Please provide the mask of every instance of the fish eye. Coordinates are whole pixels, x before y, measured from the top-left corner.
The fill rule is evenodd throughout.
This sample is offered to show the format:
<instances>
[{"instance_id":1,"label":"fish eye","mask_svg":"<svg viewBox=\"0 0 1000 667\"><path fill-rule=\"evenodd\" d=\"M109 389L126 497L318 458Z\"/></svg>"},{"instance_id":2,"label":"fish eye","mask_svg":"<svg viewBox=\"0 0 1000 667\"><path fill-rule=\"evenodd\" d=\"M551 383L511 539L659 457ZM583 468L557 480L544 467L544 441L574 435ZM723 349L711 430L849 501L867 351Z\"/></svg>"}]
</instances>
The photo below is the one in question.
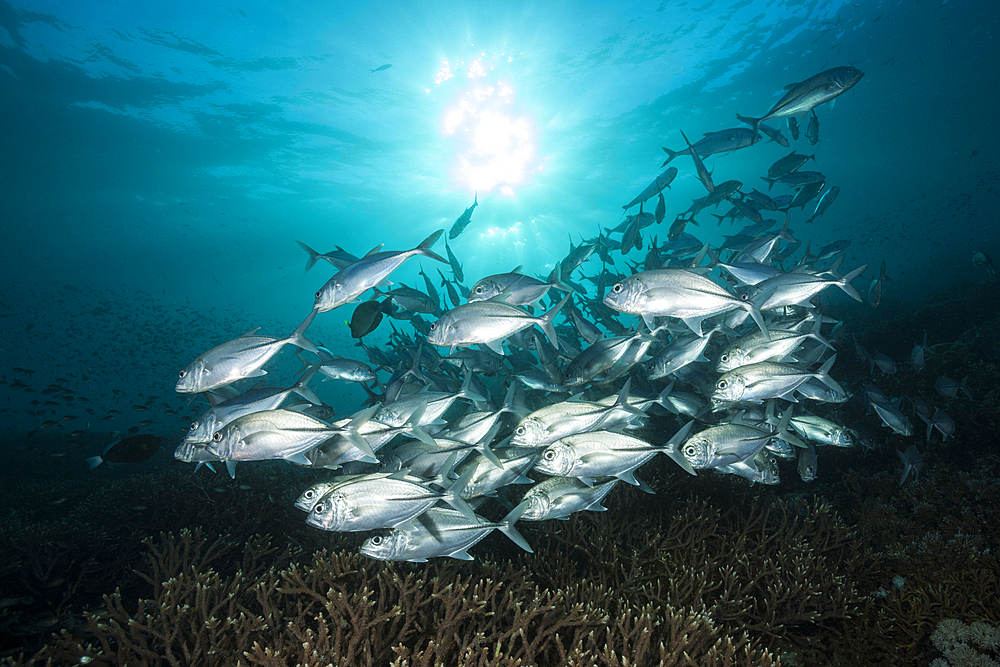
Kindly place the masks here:
<instances>
[{"instance_id":1,"label":"fish eye","mask_svg":"<svg viewBox=\"0 0 1000 667\"><path fill-rule=\"evenodd\" d=\"M182 379L186 377L187 373L187 371L185 370L181 370L179 373L179 379Z\"/></svg>"},{"instance_id":2,"label":"fish eye","mask_svg":"<svg viewBox=\"0 0 1000 667\"><path fill-rule=\"evenodd\" d=\"M429 330L433 332L436 328L436 323L431 323L429 326Z\"/></svg>"},{"instance_id":3,"label":"fish eye","mask_svg":"<svg viewBox=\"0 0 1000 667\"><path fill-rule=\"evenodd\" d=\"M322 293L321 291L317 291L315 294L315 297L317 300L320 299L321 293Z\"/></svg>"},{"instance_id":4,"label":"fish eye","mask_svg":"<svg viewBox=\"0 0 1000 667\"><path fill-rule=\"evenodd\" d=\"M623 285L622 283L618 283L613 286L612 291L613 292L617 294L621 292L623 289Z\"/></svg>"},{"instance_id":5,"label":"fish eye","mask_svg":"<svg viewBox=\"0 0 1000 667\"><path fill-rule=\"evenodd\" d=\"M515 430L516 435L520 435L518 436L524 435L526 430L524 426L518 426Z\"/></svg>"},{"instance_id":6,"label":"fish eye","mask_svg":"<svg viewBox=\"0 0 1000 667\"><path fill-rule=\"evenodd\" d=\"M381 544L382 540L382 536L373 536L371 539L371 543L373 546L377 546Z\"/></svg>"},{"instance_id":7,"label":"fish eye","mask_svg":"<svg viewBox=\"0 0 1000 667\"><path fill-rule=\"evenodd\" d=\"M720 380L716 386L720 389L726 389L728 385L728 381L726 380Z\"/></svg>"},{"instance_id":8,"label":"fish eye","mask_svg":"<svg viewBox=\"0 0 1000 667\"><path fill-rule=\"evenodd\" d=\"M313 489L309 489L303 494L306 499L310 499L315 496L315 492Z\"/></svg>"},{"instance_id":9,"label":"fish eye","mask_svg":"<svg viewBox=\"0 0 1000 667\"><path fill-rule=\"evenodd\" d=\"M318 514L321 514L325 512L325 505L322 503L317 503L314 508L314 512Z\"/></svg>"},{"instance_id":10,"label":"fish eye","mask_svg":"<svg viewBox=\"0 0 1000 667\"><path fill-rule=\"evenodd\" d=\"M543 455L543 458L548 461L554 460L555 456L555 452L552 450L546 450Z\"/></svg>"},{"instance_id":11,"label":"fish eye","mask_svg":"<svg viewBox=\"0 0 1000 667\"><path fill-rule=\"evenodd\" d=\"M198 426L198 422L196 420L194 423L193 421L190 427L190 430L193 431L197 430Z\"/></svg>"},{"instance_id":12,"label":"fish eye","mask_svg":"<svg viewBox=\"0 0 1000 667\"><path fill-rule=\"evenodd\" d=\"M479 286L475 287L475 292L476 294L480 294L483 292L483 288L482 286Z\"/></svg>"},{"instance_id":13,"label":"fish eye","mask_svg":"<svg viewBox=\"0 0 1000 667\"><path fill-rule=\"evenodd\" d=\"M727 354L723 354L722 356L721 354L720 360L723 362L727 362L729 359L729 355Z\"/></svg>"},{"instance_id":14,"label":"fish eye","mask_svg":"<svg viewBox=\"0 0 1000 667\"><path fill-rule=\"evenodd\" d=\"M745 292L741 294L740 297L743 301L748 301L749 299L749 293Z\"/></svg>"},{"instance_id":15,"label":"fish eye","mask_svg":"<svg viewBox=\"0 0 1000 667\"><path fill-rule=\"evenodd\" d=\"M697 448L693 445L686 445L683 449L683 454L688 457L693 457L697 452Z\"/></svg>"},{"instance_id":16,"label":"fish eye","mask_svg":"<svg viewBox=\"0 0 1000 667\"><path fill-rule=\"evenodd\" d=\"M221 442L222 438L222 431L218 431L213 434L212 438L214 442Z\"/></svg>"}]
</instances>

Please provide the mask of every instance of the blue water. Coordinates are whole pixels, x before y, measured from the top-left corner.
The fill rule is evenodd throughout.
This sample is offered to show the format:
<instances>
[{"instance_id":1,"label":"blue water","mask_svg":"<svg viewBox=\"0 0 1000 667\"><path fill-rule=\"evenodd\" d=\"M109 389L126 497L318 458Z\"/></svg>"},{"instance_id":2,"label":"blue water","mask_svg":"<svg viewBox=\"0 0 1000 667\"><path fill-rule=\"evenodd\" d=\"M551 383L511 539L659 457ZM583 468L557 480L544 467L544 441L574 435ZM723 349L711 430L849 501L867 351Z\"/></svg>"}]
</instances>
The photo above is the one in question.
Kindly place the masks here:
<instances>
[{"instance_id":1,"label":"blue water","mask_svg":"<svg viewBox=\"0 0 1000 667\"><path fill-rule=\"evenodd\" d=\"M358 255L383 242L386 249L409 249L434 230L448 227L479 194L473 223L451 246L464 263L468 281L517 266L543 276L574 242L621 222L622 206L659 173L663 146L682 149L681 129L691 137L737 125L735 113L760 117L778 99L784 86L831 67L851 64L867 74L855 88L817 110L822 125L818 147L801 138L791 147L817 156L815 165L842 194L825 216L806 228L796 213L791 227L815 248L843 237L852 241L844 266L872 265L857 285L863 290L883 258L894 281L884 303L918 300L934 289L986 278L969 260L975 248L999 257L996 114L1000 65L995 4L934 2L624 2L384 3L218 3L1 2L0 14L0 218L3 222L2 352L5 380L26 380L36 392L53 383L90 398L94 415L77 410L75 428L119 430L146 416L165 432L179 433L189 408L171 392L176 372L204 350L259 325L272 335L288 334L310 310L313 294L333 273L323 262L306 274L298 239L324 252L338 245ZM757 177L790 149L764 141L749 149L705 160L717 183L733 177L763 189ZM4 385L3 429L24 432L65 412L29 404L40 397ZM675 160L680 174L667 194L667 222L704 192L688 157ZM344 353L352 348L343 310L320 315L309 334ZM701 241L716 243L736 230L702 213L700 228L688 227ZM439 266L419 258L392 278L422 288L415 272ZM349 410L362 393L351 386L328 399ZM130 412L135 404L176 409L180 415ZM286 378L298 363L284 358L272 373Z\"/></svg>"}]
</instances>

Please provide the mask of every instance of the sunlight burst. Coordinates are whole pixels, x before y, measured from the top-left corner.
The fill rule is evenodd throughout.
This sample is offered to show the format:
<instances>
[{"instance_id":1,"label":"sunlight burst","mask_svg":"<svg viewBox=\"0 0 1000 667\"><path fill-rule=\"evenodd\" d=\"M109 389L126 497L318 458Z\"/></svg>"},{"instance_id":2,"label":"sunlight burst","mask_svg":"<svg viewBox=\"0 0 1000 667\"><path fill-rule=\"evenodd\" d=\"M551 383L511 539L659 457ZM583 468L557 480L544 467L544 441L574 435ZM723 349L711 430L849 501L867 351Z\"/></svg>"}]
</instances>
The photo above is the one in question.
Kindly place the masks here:
<instances>
[{"instance_id":1,"label":"sunlight burst","mask_svg":"<svg viewBox=\"0 0 1000 667\"><path fill-rule=\"evenodd\" d=\"M484 80L489 73L481 61L477 60L469 66L468 75L470 82L466 88L443 113L440 123L441 133L455 142L456 158L453 170L453 180L467 188L484 194L495 189L505 196L513 197L517 187L527 183L530 177L540 166L535 125L528 116L517 108L514 98L514 87L507 80L488 83Z\"/></svg>"}]
</instances>

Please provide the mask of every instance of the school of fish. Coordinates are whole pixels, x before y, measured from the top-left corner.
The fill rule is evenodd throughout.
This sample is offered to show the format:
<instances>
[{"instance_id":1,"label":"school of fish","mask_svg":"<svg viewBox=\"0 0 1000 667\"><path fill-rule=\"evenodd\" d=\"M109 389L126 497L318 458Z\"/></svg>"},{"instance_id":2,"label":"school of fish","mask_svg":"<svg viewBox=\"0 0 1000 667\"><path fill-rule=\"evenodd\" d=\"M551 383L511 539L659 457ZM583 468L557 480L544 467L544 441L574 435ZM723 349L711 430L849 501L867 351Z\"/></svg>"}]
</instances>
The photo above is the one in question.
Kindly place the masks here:
<instances>
[{"instance_id":1,"label":"school of fish","mask_svg":"<svg viewBox=\"0 0 1000 667\"><path fill-rule=\"evenodd\" d=\"M764 137L788 147L788 138L766 122L786 118L794 139L799 135L795 118L811 115L806 137L814 145L820 138L815 108L851 89L864 75L853 67L837 67L786 87L786 95L760 118L737 117L748 126L713 131L681 150L664 149L670 162L684 156L708 193L674 218L662 244L641 234L666 218L665 190L685 166L682 160L659 175L623 208L640 207L620 224L571 247L546 277L531 277L520 269L480 278L467 289L462 265L445 240L446 258L433 251L443 228L409 249L384 251L382 244L360 257L340 248L324 255L299 242L309 255L307 270L323 258L337 271L314 295L313 309L287 337L264 336L255 331L209 349L178 373L176 392L202 395L210 404L174 453L177 460L211 466L221 462L233 476L238 462L282 459L298 466L330 469L331 479L302 490L295 504L309 525L325 531L370 531L360 552L374 559L419 561L445 556L471 560L469 549L496 529L527 552L532 550L515 523L565 518L576 511L604 511L603 500L621 481L652 492L637 472L662 453L688 475L710 470L764 484L779 484L785 459L806 482L818 476L818 448L853 446L867 437L839 421L833 408L852 397L831 374L845 340L842 324L822 314L819 298L829 288L876 307L889 280L884 267L864 295L853 284L868 267L841 268L848 240L812 252L790 228L794 209L804 210L804 223L814 223L832 206L841 188L827 185L823 173L801 169L816 156L792 153L774 163L761 179L788 192L774 197L737 181L715 184L702 159L752 147ZM349 326L368 360L344 358L308 339L307 330L315 317L357 303ZM309 385L317 374L339 381L362 383L370 399L360 411L337 421ZM261 377L269 360L288 347L303 360L303 374L290 387L234 390L234 383ZM749 221L718 248L703 244L685 229L702 213L725 205L717 224ZM895 434L914 435L902 405L871 386L858 394ZM385 350L363 343L384 317L410 322L413 330L395 328ZM410 259L418 259L425 290L391 285L389 277ZM948 415L924 405L912 407L946 439L955 429ZM886 373L895 372L894 362L855 346L855 355ZM922 460L914 447L899 453L906 476L918 473ZM492 522L475 512L491 499L505 506L503 518ZM478 196L449 230L453 240L471 223ZM938 389L945 397L968 391L963 384L941 377ZM436 284L424 270L443 263L452 273ZM914 368L933 352L925 342L914 347ZM614 256L635 252L634 262L615 265ZM642 210L655 197L655 214Z\"/></svg>"}]
</instances>

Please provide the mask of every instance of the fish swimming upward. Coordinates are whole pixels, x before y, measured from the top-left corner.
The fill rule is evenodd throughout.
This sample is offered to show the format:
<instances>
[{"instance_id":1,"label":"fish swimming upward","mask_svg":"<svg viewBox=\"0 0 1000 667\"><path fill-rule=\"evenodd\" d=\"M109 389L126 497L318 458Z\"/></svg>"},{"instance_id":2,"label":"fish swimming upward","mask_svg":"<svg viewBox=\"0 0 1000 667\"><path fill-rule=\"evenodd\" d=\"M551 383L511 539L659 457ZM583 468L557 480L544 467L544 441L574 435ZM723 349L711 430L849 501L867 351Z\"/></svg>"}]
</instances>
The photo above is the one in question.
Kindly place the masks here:
<instances>
[{"instance_id":1,"label":"fish swimming upward","mask_svg":"<svg viewBox=\"0 0 1000 667\"><path fill-rule=\"evenodd\" d=\"M785 86L786 93L763 117L745 119L751 122L755 133L763 122L770 119L803 115L820 105L833 99L850 89L864 76L864 72L850 66L843 66L826 70L803 81Z\"/></svg>"},{"instance_id":2,"label":"fish swimming upward","mask_svg":"<svg viewBox=\"0 0 1000 667\"><path fill-rule=\"evenodd\" d=\"M474 210L478 205L478 194L476 191L474 202L470 207L466 208L462 215L458 218L449 231L448 239L452 240L459 236L471 222L471 218Z\"/></svg>"}]
</instances>

